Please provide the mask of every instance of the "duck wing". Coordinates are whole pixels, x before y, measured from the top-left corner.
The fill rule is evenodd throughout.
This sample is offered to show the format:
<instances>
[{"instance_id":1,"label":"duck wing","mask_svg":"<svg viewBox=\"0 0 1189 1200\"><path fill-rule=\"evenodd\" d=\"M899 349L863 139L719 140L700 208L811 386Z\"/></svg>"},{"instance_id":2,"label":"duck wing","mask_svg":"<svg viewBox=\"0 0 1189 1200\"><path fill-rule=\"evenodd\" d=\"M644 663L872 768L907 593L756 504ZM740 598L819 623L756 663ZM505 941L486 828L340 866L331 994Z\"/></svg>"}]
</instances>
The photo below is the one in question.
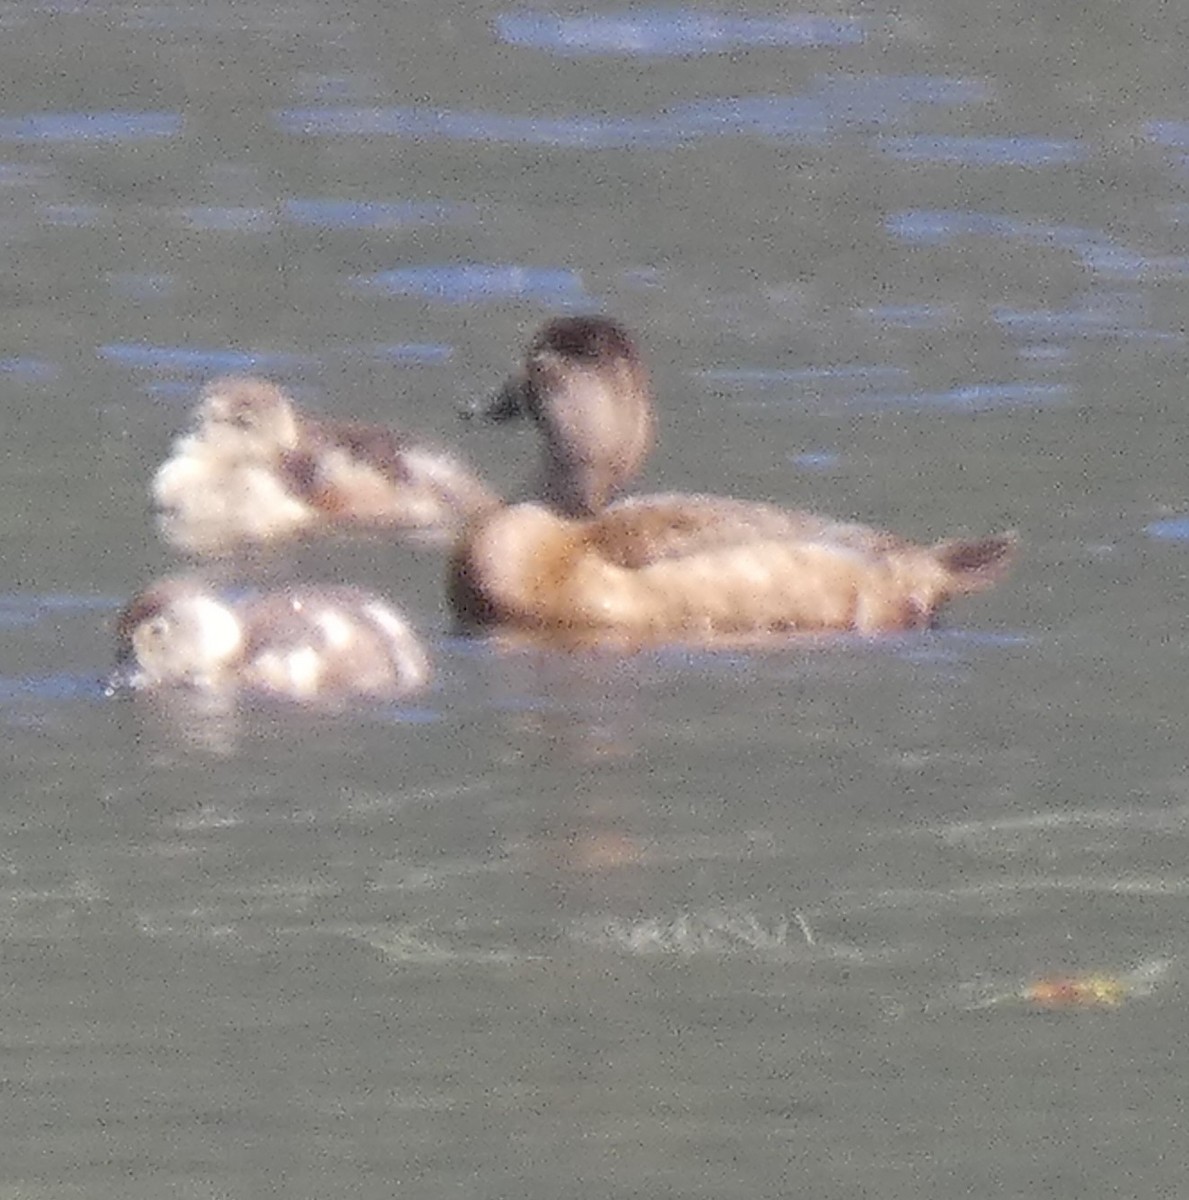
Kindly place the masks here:
<instances>
[{"instance_id":1,"label":"duck wing","mask_svg":"<svg viewBox=\"0 0 1189 1200\"><path fill-rule=\"evenodd\" d=\"M426 681L429 661L409 626L391 606L374 594L349 586L298 587L253 598L240 607L247 629L245 645L246 676L251 683L263 690L300 699L357 694L381 696L395 695Z\"/></svg>"},{"instance_id":2,"label":"duck wing","mask_svg":"<svg viewBox=\"0 0 1189 1200\"><path fill-rule=\"evenodd\" d=\"M591 540L606 560L629 569L638 569L658 562L762 542L833 544L851 553L882 555L906 548L910 544L893 535L856 523L840 522L805 511L787 509L772 504L699 494L659 494L625 499L609 507L590 523Z\"/></svg>"},{"instance_id":3,"label":"duck wing","mask_svg":"<svg viewBox=\"0 0 1189 1200\"><path fill-rule=\"evenodd\" d=\"M381 524L423 526L447 523L495 502L495 496L456 456L392 429L363 423L306 421L300 445L283 456L282 468L288 487L327 516Z\"/></svg>"}]
</instances>

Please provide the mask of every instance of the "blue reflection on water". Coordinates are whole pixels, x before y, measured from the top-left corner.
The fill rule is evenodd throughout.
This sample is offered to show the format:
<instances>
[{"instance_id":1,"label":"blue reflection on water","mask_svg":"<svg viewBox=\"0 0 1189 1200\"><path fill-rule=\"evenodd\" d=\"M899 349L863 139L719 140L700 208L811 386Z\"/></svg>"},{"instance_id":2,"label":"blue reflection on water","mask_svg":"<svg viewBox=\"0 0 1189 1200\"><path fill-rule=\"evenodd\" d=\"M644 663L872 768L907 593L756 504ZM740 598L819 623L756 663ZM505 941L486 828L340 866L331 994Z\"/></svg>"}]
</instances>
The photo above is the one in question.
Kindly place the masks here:
<instances>
[{"instance_id":1,"label":"blue reflection on water","mask_svg":"<svg viewBox=\"0 0 1189 1200\"><path fill-rule=\"evenodd\" d=\"M1053 405L1069 401L1070 389L1062 384L1024 382L1001 384L977 384L937 392L891 391L889 387L903 387L908 374L900 368L842 368L781 371L743 368L700 372L699 377L710 382L730 386L740 390L770 392L786 387L789 394L752 401L766 407L776 404L811 406L824 404L849 410L870 411L893 408L905 410L946 410L970 412ZM822 399L825 389L811 385L822 382L848 384L845 388L831 388L827 399Z\"/></svg>"},{"instance_id":2,"label":"blue reflection on water","mask_svg":"<svg viewBox=\"0 0 1189 1200\"><path fill-rule=\"evenodd\" d=\"M837 73L818 76L813 91L830 100L834 105L868 120L872 115L881 116L907 105L929 105L955 107L986 102L992 98L994 89L984 80L935 75L856 75Z\"/></svg>"},{"instance_id":3,"label":"blue reflection on water","mask_svg":"<svg viewBox=\"0 0 1189 1200\"><path fill-rule=\"evenodd\" d=\"M661 118L587 116L552 118L402 107L398 108L316 108L287 110L277 114L277 122L284 132L309 136L379 135L596 149L670 145L674 139L668 122Z\"/></svg>"},{"instance_id":4,"label":"blue reflection on water","mask_svg":"<svg viewBox=\"0 0 1189 1200\"><path fill-rule=\"evenodd\" d=\"M1056 363L1065 362L1071 358L1071 352L1068 347L1059 345L1025 345L1018 350L1017 357L1026 362Z\"/></svg>"},{"instance_id":5,"label":"blue reflection on water","mask_svg":"<svg viewBox=\"0 0 1189 1200\"><path fill-rule=\"evenodd\" d=\"M940 665L965 663L971 656L971 651L1006 651L1033 646L1037 640L1031 635L1020 631L992 631L957 628L947 628L926 631L916 634L894 635L889 639L890 647L898 657L910 662Z\"/></svg>"},{"instance_id":6,"label":"blue reflection on water","mask_svg":"<svg viewBox=\"0 0 1189 1200\"><path fill-rule=\"evenodd\" d=\"M684 105L672 111L668 117L674 141L711 136L728 136L753 135L823 141L831 131L834 115L820 97L810 96L772 96L716 98Z\"/></svg>"},{"instance_id":7,"label":"blue reflection on water","mask_svg":"<svg viewBox=\"0 0 1189 1200\"><path fill-rule=\"evenodd\" d=\"M841 464L842 458L838 453L826 451L798 453L790 458L791 463L799 469L823 473L833 471Z\"/></svg>"},{"instance_id":8,"label":"blue reflection on water","mask_svg":"<svg viewBox=\"0 0 1189 1200\"><path fill-rule=\"evenodd\" d=\"M127 368L205 373L243 372L257 370L288 370L311 364L315 360L283 352L255 352L158 346L141 343L116 343L99 347L98 354L102 359Z\"/></svg>"},{"instance_id":9,"label":"blue reflection on water","mask_svg":"<svg viewBox=\"0 0 1189 1200\"><path fill-rule=\"evenodd\" d=\"M21 143L74 141L105 144L175 137L182 132L184 120L180 114L165 112L91 112L41 113L0 119L0 140Z\"/></svg>"},{"instance_id":10,"label":"blue reflection on water","mask_svg":"<svg viewBox=\"0 0 1189 1200\"><path fill-rule=\"evenodd\" d=\"M464 112L422 107L316 107L281 110L274 118L284 132L306 136L374 135L594 149L674 147L708 137L754 136L817 141L836 131L863 125L884 125L901 119L913 105L963 106L988 100L991 93L985 84L972 80L914 75L867 77L836 74L820 76L806 93L711 98L647 114L615 116L599 113L544 117L476 111Z\"/></svg>"},{"instance_id":11,"label":"blue reflection on water","mask_svg":"<svg viewBox=\"0 0 1189 1200\"><path fill-rule=\"evenodd\" d=\"M448 202L363 202L329 199L296 198L284 202L284 213L291 222L303 226L332 229L384 229L412 225L445 223L474 216L473 206Z\"/></svg>"},{"instance_id":12,"label":"blue reflection on water","mask_svg":"<svg viewBox=\"0 0 1189 1200\"><path fill-rule=\"evenodd\" d=\"M166 273L128 272L109 272L106 277L109 288L113 294L139 300L159 300L172 294L175 289L175 280L173 275Z\"/></svg>"},{"instance_id":13,"label":"blue reflection on water","mask_svg":"<svg viewBox=\"0 0 1189 1200\"><path fill-rule=\"evenodd\" d=\"M56 701L82 699L99 700L103 698L103 685L97 678L66 673L60 673L46 676L32 677L12 677L0 676L0 703L24 700L52 700Z\"/></svg>"},{"instance_id":14,"label":"blue reflection on water","mask_svg":"<svg viewBox=\"0 0 1189 1200\"><path fill-rule=\"evenodd\" d=\"M0 359L0 374L31 383L48 383L58 378L61 372L60 364L29 357L13 356Z\"/></svg>"},{"instance_id":15,"label":"blue reflection on water","mask_svg":"<svg viewBox=\"0 0 1189 1200\"><path fill-rule=\"evenodd\" d=\"M945 245L962 236L1020 236L1032 233L1039 237L1042 232L1049 235L1045 240L1053 241L1057 226L1034 226L1015 218L979 212L917 209L890 214L884 223L892 234L907 242L919 244ZM1077 231L1085 237L1089 231Z\"/></svg>"},{"instance_id":16,"label":"blue reflection on water","mask_svg":"<svg viewBox=\"0 0 1189 1200\"><path fill-rule=\"evenodd\" d=\"M222 232L246 232L257 233L266 232L272 228L275 222L274 213L269 209L257 206L231 205L202 205L183 207L177 211L185 224L196 230Z\"/></svg>"},{"instance_id":17,"label":"blue reflection on water","mask_svg":"<svg viewBox=\"0 0 1189 1200\"><path fill-rule=\"evenodd\" d=\"M1002 328L1016 335L1035 338L1066 337L1097 338L1111 338L1129 341L1144 341L1164 343L1181 343L1184 339L1181 333L1137 327L1120 314L1109 309L1089 306L1058 310L1021 310L1002 305L992 308L994 319Z\"/></svg>"},{"instance_id":18,"label":"blue reflection on water","mask_svg":"<svg viewBox=\"0 0 1189 1200\"><path fill-rule=\"evenodd\" d=\"M569 305L589 302L578 273L564 268L538 268L509 264L446 264L401 268L353 278L352 283L361 288L393 295L416 296L449 304L465 304L511 298L532 299L546 304Z\"/></svg>"},{"instance_id":19,"label":"blue reflection on water","mask_svg":"<svg viewBox=\"0 0 1189 1200\"><path fill-rule=\"evenodd\" d=\"M909 161L978 166L1014 166L1035 167L1073 164L1084 158L1084 150L1077 141L1018 136L1004 137L984 137L964 135L922 135L885 136L878 139L878 148L895 157Z\"/></svg>"},{"instance_id":20,"label":"blue reflection on water","mask_svg":"<svg viewBox=\"0 0 1189 1200\"><path fill-rule=\"evenodd\" d=\"M739 16L677 8L646 8L624 13L560 16L549 13L519 12L499 16L495 23L498 38L509 44L550 51L568 56L607 55L654 57L718 53L746 47L818 47L862 44L866 32L857 18L804 14L774 17Z\"/></svg>"},{"instance_id":21,"label":"blue reflection on water","mask_svg":"<svg viewBox=\"0 0 1189 1200\"><path fill-rule=\"evenodd\" d=\"M1144 532L1151 537L1163 540L1169 540L1184 541L1189 540L1189 516L1164 519L1151 523L1144 527Z\"/></svg>"},{"instance_id":22,"label":"blue reflection on water","mask_svg":"<svg viewBox=\"0 0 1189 1200\"><path fill-rule=\"evenodd\" d=\"M40 214L42 221L49 225L67 228L91 228L101 223L106 214L104 209L99 205L80 203L47 203L42 206Z\"/></svg>"},{"instance_id":23,"label":"blue reflection on water","mask_svg":"<svg viewBox=\"0 0 1189 1200\"><path fill-rule=\"evenodd\" d=\"M908 380L908 372L903 368L877 365L850 364L838 366L810 367L784 369L748 367L704 369L693 373L695 377L715 385L747 389L776 388L794 384L837 382L852 384L856 382L890 385L902 384Z\"/></svg>"},{"instance_id":24,"label":"blue reflection on water","mask_svg":"<svg viewBox=\"0 0 1189 1200\"><path fill-rule=\"evenodd\" d=\"M99 595L81 595L70 593L20 594L19 593L0 594L0 628L21 628L35 626L47 618L73 614L83 614L98 611L114 611L122 601L115 597Z\"/></svg>"},{"instance_id":25,"label":"blue reflection on water","mask_svg":"<svg viewBox=\"0 0 1189 1200\"><path fill-rule=\"evenodd\" d=\"M886 217L885 225L892 235L912 244L945 246L962 237L977 236L997 237L1037 246L1067 249L1077 256L1084 265L1098 274L1120 279L1135 280L1144 279L1155 273L1166 276L1189 274L1189 258L1172 257L1152 259L1114 242L1103 232L1078 226L1052 224L996 214L955 210L906 210Z\"/></svg>"},{"instance_id":26,"label":"blue reflection on water","mask_svg":"<svg viewBox=\"0 0 1189 1200\"><path fill-rule=\"evenodd\" d=\"M373 358L382 361L391 361L429 365L438 365L449 361L453 354L453 347L445 344L425 343L406 343L378 345L371 347L370 353Z\"/></svg>"},{"instance_id":27,"label":"blue reflection on water","mask_svg":"<svg viewBox=\"0 0 1189 1200\"><path fill-rule=\"evenodd\" d=\"M1030 383L1011 383L1007 384L976 384L938 392L913 392L895 395L888 394L875 397L880 407L907 409L938 409L970 412L1041 406L1065 403L1070 397L1070 389L1062 384Z\"/></svg>"},{"instance_id":28,"label":"blue reflection on water","mask_svg":"<svg viewBox=\"0 0 1189 1200\"><path fill-rule=\"evenodd\" d=\"M423 725L436 723L444 718L439 710L420 706L402 705L379 705L367 709L365 714L372 718L402 725Z\"/></svg>"},{"instance_id":29,"label":"blue reflection on water","mask_svg":"<svg viewBox=\"0 0 1189 1200\"><path fill-rule=\"evenodd\" d=\"M1158 144L1182 151L1189 151L1189 122L1181 121L1150 121L1144 125L1144 132L1147 137Z\"/></svg>"},{"instance_id":30,"label":"blue reflection on water","mask_svg":"<svg viewBox=\"0 0 1189 1200\"><path fill-rule=\"evenodd\" d=\"M914 304L912 305L887 305L875 306L861 310L868 318L886 327L909 329L942 329L951 324L955 317L954 307L925 304Z\"/></svg>"}]
</instances>

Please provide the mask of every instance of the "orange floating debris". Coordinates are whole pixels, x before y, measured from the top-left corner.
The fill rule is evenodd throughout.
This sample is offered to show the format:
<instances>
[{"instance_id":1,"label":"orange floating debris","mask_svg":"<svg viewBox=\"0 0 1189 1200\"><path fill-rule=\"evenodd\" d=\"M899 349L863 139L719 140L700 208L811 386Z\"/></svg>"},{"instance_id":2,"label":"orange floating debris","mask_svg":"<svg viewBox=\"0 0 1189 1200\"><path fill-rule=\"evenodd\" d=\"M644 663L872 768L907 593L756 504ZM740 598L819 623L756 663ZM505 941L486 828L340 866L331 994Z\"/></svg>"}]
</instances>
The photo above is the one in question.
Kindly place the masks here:
<instances>
[{"instance_id":1,"label":"orange floating debris","mask_svg":"<svg viewBox=\"0 0 1189 1200\"><path fill-rule=\"evenodd\" d=\"M1169 976L1174 960L1170 958L1154 958L1140 962L1130 969L1098 973L1087 972L1044 975L997 990L970 984L965 986L967 999L963 1007L978 1010L1003 1006L1045 1011L1115 1009L1128 1002L1151 995Z\"/></svg>"},{"instance_id":2,"label":"orange floating debris","mask_svg":"<svg viewBox=\"0 0 1189 1200\"><path fill-rule=\"evenodd\" d=\"M1111 1008L1119 1006L1136 989L1124 977L1107 975L1086 975L1082 976L1059 976L1034 980L1021 991L1021 998L1030 1003L1047 1008L1088 1007Z\"/></svg>"}]
</instances>

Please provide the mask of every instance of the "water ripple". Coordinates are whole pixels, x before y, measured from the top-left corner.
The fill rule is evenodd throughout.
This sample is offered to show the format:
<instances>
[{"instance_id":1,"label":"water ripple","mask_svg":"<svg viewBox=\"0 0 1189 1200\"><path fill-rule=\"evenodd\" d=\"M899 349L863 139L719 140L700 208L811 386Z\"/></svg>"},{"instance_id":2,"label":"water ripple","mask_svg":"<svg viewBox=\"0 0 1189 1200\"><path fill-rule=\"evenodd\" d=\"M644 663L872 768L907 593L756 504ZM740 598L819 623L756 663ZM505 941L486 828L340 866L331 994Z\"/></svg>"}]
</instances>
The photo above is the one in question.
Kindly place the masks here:
<instances>
[{"instance_id":1,"label":"water ripple","mask_svg":"<svg viewBox=\"0 0 1189 1200\"><path fill-rule=\"evenodd\" d=\"M715 98L681 106L668 115L674 141L711 137L748 136L779 137L815 141L825 140L831 131L836 116L820 96L776 96L761 96Z\"/></svg>"},{"instance_id":2,"label":"water ripple","mask_svg":"<svg viewBox=\"0 0 1189 1200\"><path fill-rule=\"evenodd\" d=\"M1144 127L1144 132L1148 139L1160 145L1182 151L1189 151L1189 122L1181 121L1150 121Z\"/></svg>"},{"instance_id":3,"label":"water ripple","mask_svg":"<svg viewBox=\"0 0 1189 1200\"><path fill-rule=\"evenodd\" d=\"M806 14L772 17L738 16L676 8L649 8L627 13L566 16L535 12L517 12L500 16L494 24L498 38L507 44L543 50L566 56L622 55L637 57L662 57L720 53L748 47L831 47L863 44L866 32L857 18Z\"/></svg>"},{"instance_id":4,"label":"water ripple","mask_svg":"<svg viewBox=\"0 0 1189 1200\"><path fill-rule=\"evenodd\" d=\"M1059 403L1068 400L1069 388L1060 384L1025 382L976 384L937 392L920 392L888 389L903 388L910 378L908 372L895 366L849 366L791 369L742 368L719 368L695 372L696 377L712 384L750 392L788 390L789 395L776 398L776 402L799 403L822 400L826 390L815 386L824 382L830 385L828 399L830 403L841 403L848 409L898 408L911 410L933 409L969 412ZM749 403L768 405L771 401L766 398Z\"/></svg>"},{"instance_id":5,"label":"water ripple","mask_svg":"<svg viewBox=\"0 0 1189 1200\"><path fill-rule=\"evenodd\" d=\"M1038 167L1073 164L1082 160L1084 152L1078 141L1063 139L1048 139L1022 136L992 137L965 135L898 135L881 137L877 143L879 149L890 155L907 161L978 166L1007 166Z\"/></svg>"},{"instance_id":6,"label":"water ripple","mask_svg":"<svg viewBox=\"0 0 1189 1200\"><path fill-rule=\"evenodd\" d=\"M513 298L535 300L546 304L564 306L589 303L578 272L563 268L538 268L509 264L444 264L401 268L352 278L353 285L367 291L403 296L415 296L448 304L460 305Z\"/></svg>"},{"instance_id":7,"label":"water ripple","mask_svg":"<svg viewBox=\"0 0 1189 1200\"><path fill-rule=\"evenodd\" d=\"M47 203L41 207L41 218L46 224L66 228L92 228L98 226L107 214L102 206L83 203Z\"/></svg>"},{"instance_id":8,"label":"water ripple","mask_svg":"<svg viewBox=\"0 0 1189 1200\"><path fill-rule=\"evenodd\" d=\"M36 677L14 677L0 676L0 704L31 700L43 700L62 701L80 699L102 700L103 694L102 686L96 678L66 673Z\"/></svg>"},{"instance_id":9,"label":"water ripple","mask_svg":"<svg viewBox=\"0 0 1189 1200\"><path fill-rule=\"evenodd\" d=\"M819 76L807 93L716 97L646 114L611 116L601 112L549 117L413 107L312 107L281 110L273 116L281 131L302 136L389 136L582 149L669 148L709 137L757 136L815 141L856 125L884 125L900 119L914 105L958 107L987 100L991 94L985 85L972 80L925 76L882 76L871 78L840 74Z\"/></svg>"},{"instance_id":10,"label":"water ripple","mask_svg":"<svg viewBox=\"0 0 1189 1200\"><path fill-rule=\"evenodd\" d=\"M201 231L263 233L270 231L276 222L271 209L257 206L235 205L198 205L184 207L176 211L182 222L191 229Z\"/></svg>"},{"instance_id":11,"label":"water ripple","mask_svg":"<svg viewBox=\"0 0 1189 1200\"><path fill-rule=\"evenodd\" d=\"M284 213L288 220L301 226L323 229L362 229L377 230L429 224L442 224L473 216L475 210L469 205L446 202L361 202L329 199L295 198L284 202Z\"/></svg>"},{"instance_id":12,"label":"water ripple","mask_svg":"<svg viewBox=\"0 0 1189 1200\"><path fill-rule=\"evenodd\" d=\"M870 320L889 328L916 329L927 329L931 330L947 328L954 322L955 310L952 306L925 304L912 304L910 305L880 305L861 310Z\"/></svg>"},{"instance_id":13,"label":"water ripple","mask_svg":"<svg viewBox=\"0 0 1189 1200\"><path fill-rule=\"evenodd\" d=\"M878 398L879 406L907 409L931 409L976 412L1040 406L1063 403L1069 400L1070 389L1063 384L1025 383L977 384L936 392L913 392L896 395L883 395Z\"/></svg>"},{"instance_id":14,"label":"water ripple","mask_svg":"<svg viewBox=\"0 0 1189 1200\"><path fill-rule=\"evenodd\" d=\"M1165 277L1189 274L1189 257L1151 258L1116 243L1099 231L1078 226L1052 224L985 212L916 209L890 214L884 224L892 235L909 244L945 246L962 237L985 236L1017 241L1027 245L1067 249L1076 255L1084 266L1100 275L1127 280L1141 280L1156 275Z\"/></svg>"},{"instance_id":15,"label":"water ripple","mask_svg":"<svg viewBox=\"0 0 1189 1200\"><path fill-rule=\"evenodd\" d=\"M309 364L311 360L298 355L281 352L256 352L190 348L133 343L115 343L98 347L98 354L102 359L127 368L205 374L235 373L240 372L290 370Z\"/></svg>"},{"instance_id":16,"label":"water ripple","mask_svg":"<svg viewBox=\"0 0 1189 1200\"><path fill-rule=\"evenodd\" d=\"M822 367L780 368L741 367L701 369L692 373L695 377L713 385L750 390L786 387L792 385L826 382L834 382L851 386L856 383L895 385L909 380L908 372L903 368L877 365L849 364Z\"/></svg>"},{"instance_id":17,"label":"water ripple","mask_svg":"<svg viewBox=\"0 0 1189 1200\"><path fill-rule=\"evenodd\" d=\"M22 628L36 625L51 615L72 614L84 614L97 611L114 611L122 601L116 597L100 595L82 595L71 593L23 594L9 593L0 595L0 628Z\"/></svg>"},{"instance_id":18,"label":"water ripple","mask_svg":"<svg viewBox=\"0 0 1189 1200\"><path fill-rule=\"evenodd\" d=\"M176 137L183 130L183 118L180 114L167 112L98 112L39 113L0 119L0 140L21 143L56 142L117 143Z\"/></svg>"},{"instance_id":19,"label":"water ripple","mask_svg":"<svg viewBox=\"0 0 1189 1200\"><path fill-rule=\"evenodd\" d=\"M674 131L660 118L587 116L552 118L501 114L486 112L461 112L405 107L387 108L313 108L284 110L275 117L283 132L305 136L386 135L424 139L435 138L503 144L540 145L589 149L671 145Z\"/></svg>"},{"instance_id":20,"label":"water ripple","mask_svg":"<svg viewBox=\"0 0 1189 1200\"><path fill-rule=\"evenodd\" d=\"M571 923L569 933L576 942L596 949L638 956L712 957L721 958L744 954L783 961L810 959L843 959L861 961L864 956L856 946L818 938L802 913L758 912L744 904L627 919L613 914L595 915Z\"/></svg>"},{"instance_id":21,"label":"water ripple","mask_svg":"<svg viewBox=\"0 0 1189 1200\"><path fill-rule=\"evenodd\" d=\"M449 361L453 354L453 349L450 345L433 343L396 343L375 345L370 348L370 355L376 360L386 362L415 363L425 365L439 365Z\"/></svg>"},{"instance_id":22,"label":"water ripple","mask_svg":"<svg viewBox=\"0 0 1189 1200\"><path fill-rule=\"evenodd\" d=\"M0 359L0 374L28 383L48 383L58 378L62 370L59 364L31 357L13 356Z\"/></svg>"},{"instance_id":23,"label":"water ripple","mask_svg":"<svg viewBox=\"0 0 1189 1200\"><path fill-rule=\"evenodd\" d=\"M838 453L830 451L809 451L790 456L789 460L791 464L802 470L820 473L829 473L838 468L842 462L842 457Z\"/></svg>"},{"instance_id":24,"label":"water ripple","mask_svg":"<svg viewBox=\"0 0 1189 1200\"><path fill-rule=\"evenodd\" d=\"M1179 343L1185 339L1179 333L1141 328L1118 319L1115 314L1090 307L1073 308L1065 310L1023 310L1001 305L992 309L995 321L1004 329L1013 334L1034 338L1077 337L1085 338L1106 337L1123 340Z\"/></svg>"},{"instance_id":25,"label":"water ripple","mask_svg":"<svg viewBox=\"0 0 1189 1200\"><path fill-rule=\"evenodd\" d=\"M1143 531L1149 536L1160 540L1189 541L1189 516L1182 516L1173 518L1164 519L1148 524Z\"/></svg>"},{"instance_id":26,"label":"water ripple","mask_svg":"<svg viewBox=\"0 0 1189 1200\"><path fill-rule=\"evenodd\" d=\"M113 294L137 300L159 300L172 294L175 289L175 277L169 273L129 272L109 272L106 277L109 288Z\"/></svg>"},{"instance_id":27,"label":"water ripple","mask_svg":"<svg viewBox=\"0 0 1189 1200\"><path fill-rule=\"evenodd\" d=\"M995 95L992 86L984 80L938 75L857 75L838 73L819 76L814 91L828 97L837 97L838 101L865 116L873 112L882 114L891 106L926 105L954 107L987 102Z\"/></svg>"}]
</instances>

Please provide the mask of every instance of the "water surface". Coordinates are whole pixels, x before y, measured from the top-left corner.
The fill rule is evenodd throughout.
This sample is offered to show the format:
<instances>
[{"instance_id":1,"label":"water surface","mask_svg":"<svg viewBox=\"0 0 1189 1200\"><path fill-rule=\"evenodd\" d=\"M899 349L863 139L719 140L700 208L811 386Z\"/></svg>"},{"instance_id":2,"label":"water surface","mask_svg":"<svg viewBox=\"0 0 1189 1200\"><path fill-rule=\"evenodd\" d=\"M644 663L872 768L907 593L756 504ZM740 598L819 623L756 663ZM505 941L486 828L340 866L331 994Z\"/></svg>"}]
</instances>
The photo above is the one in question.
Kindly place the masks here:
<instances>
[{"instance_id":1,"label":"water surface","mask_svg":"<svg viewBox=\"0 0 1189 1200\"><path fill-rule=\"evenodd\" d=\"M0 719L6 734L0 933L5 951L3 1185L13 1196L607 1196L1024 1197L1176 1194L1189 1164L1178 1133L1189 843L1185 704L1187 210L1182 51L1163 7L933 5L792 13L763 9L344 5L123 3L0 5L0 221L8 253L0 389L9 429L0 521ZM507 492L521 489L535 459L528 435L458 424L456 410L500 381L527 335L549 314L593 309L616 314L640 332L661 394L661 437L647 486L729 491L867 519L919 538L1019 528L1021 566L1001 590L954 607L943 630L905 637L808 639L761 652L509 653L452 636L436 552L382 543L301 549L286 568L307 578L349 578L392 594L423 632L439 665L435 685L414 703L346 714L143 704L103 696L114 612L138 584L177 565L152 532L145 486L203 381L223 371L266 372L321 412L389 422L454 444Z\"/></svg>"}]
</instances>

